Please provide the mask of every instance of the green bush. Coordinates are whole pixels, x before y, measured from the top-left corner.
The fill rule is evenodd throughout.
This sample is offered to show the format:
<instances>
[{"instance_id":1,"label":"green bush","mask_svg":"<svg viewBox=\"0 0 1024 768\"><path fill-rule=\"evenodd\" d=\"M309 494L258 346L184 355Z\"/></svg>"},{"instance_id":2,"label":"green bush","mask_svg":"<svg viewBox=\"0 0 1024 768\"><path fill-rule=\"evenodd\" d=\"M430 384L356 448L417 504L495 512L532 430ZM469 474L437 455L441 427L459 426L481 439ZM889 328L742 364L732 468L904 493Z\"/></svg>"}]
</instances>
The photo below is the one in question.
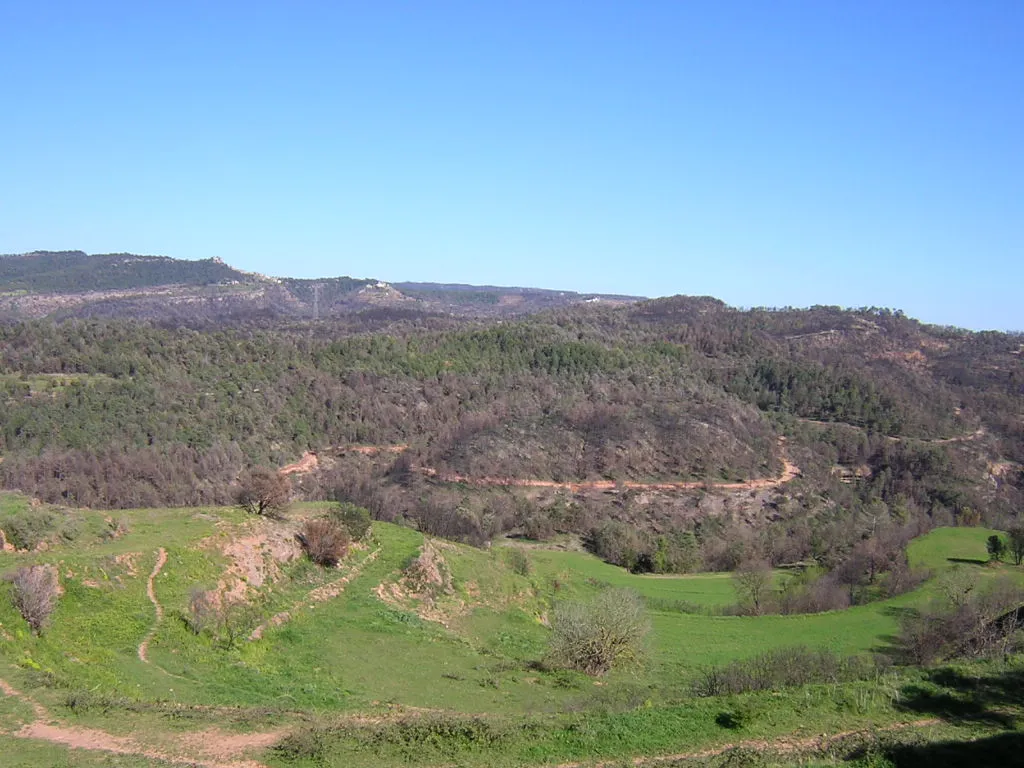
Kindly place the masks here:
<instances>
[{"instance_id":1,"label":"green bush","mask_svg":"<svg viewBox=\"0 0 1024 768\"><path fill-rule=\"evenodd\" d=\"M565 602L557 606L553 617L549 656L549 662L554 666L577 670L592 675L602 675L616 666L640 662L644 656L646 637L650 628L643 600L633 590L612 588L603 590L590 602Z\"/></svg>"},{"instance_id":2,"label":"green bush","mask_svg":"<svg viewBox=\"0 0 1024 768\"><path fill-rule=\"evenodd\" d=\"M58 527L59 517L52 509L45 507L33 509L25 509L12 513L0 522L0 527L4 531L9 542L18 549L27 550L32 550L56 532Z\"/></svg>"},{"instance_id":3,"label":"green bush","mask_svg":"<svg viewBox=\"0 0 1024 768\"><path fill-rule=\"evenodd\" d=\"M353 541L361 541L369 535L372 528L372 518L370 512L364 508L348 502L339 502L327 512L327 518L345 529Z\"/></svg>"},{"instance_id":4,"label":"green bush","mask_svg":"<svg viewBox=\"0 0 1024 768\"><path fill-rule=\"evenodd\" d=\"M509 566L514 573L527 578L530 574L532 569L532 565L526 550L520 547L510 547L507 551L507 558Z\"/></svg>"}]
</instances>

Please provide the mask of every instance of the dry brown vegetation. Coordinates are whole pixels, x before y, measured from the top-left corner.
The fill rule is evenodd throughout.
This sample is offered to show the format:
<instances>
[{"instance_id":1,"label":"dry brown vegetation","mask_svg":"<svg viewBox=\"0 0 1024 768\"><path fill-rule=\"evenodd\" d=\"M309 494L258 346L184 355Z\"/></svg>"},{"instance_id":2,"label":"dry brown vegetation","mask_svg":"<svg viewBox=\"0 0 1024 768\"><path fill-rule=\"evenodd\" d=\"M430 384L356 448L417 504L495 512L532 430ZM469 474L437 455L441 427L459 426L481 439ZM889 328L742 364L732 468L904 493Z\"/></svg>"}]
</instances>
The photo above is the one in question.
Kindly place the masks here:
<instances>
[{"instance_id":1,"label":"dry brown vegetation","mask_svg":"<svg viewBox=\"0 0 1024 768\"><path fill-rule=\"evenodd\" d=\"M59 576L56 567L52 565L35 565L21 567L15 571L11 578L13 587L12 596L16 607L36 635L44 628L55 607L60 594Z\"/></svg>"}]
</instances>

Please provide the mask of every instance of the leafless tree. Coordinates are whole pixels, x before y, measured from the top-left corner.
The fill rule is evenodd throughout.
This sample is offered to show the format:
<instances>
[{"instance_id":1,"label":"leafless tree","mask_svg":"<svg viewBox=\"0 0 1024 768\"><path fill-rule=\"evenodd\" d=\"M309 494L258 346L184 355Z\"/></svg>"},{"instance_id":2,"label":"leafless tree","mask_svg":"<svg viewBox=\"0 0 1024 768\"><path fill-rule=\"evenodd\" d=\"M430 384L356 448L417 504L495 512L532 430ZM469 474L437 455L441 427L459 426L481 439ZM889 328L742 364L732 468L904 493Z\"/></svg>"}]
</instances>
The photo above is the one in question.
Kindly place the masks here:
<instances>
[{"instance_id":1,"label":"leafless tree","mask_svg":"<svg viewBox=\"0 0 1024 768\"><path fill-rule=\"evenodd\" d=\"M763 613L771 596L773 587L773 573L768 561L758 559L745 562L733 575L734 584L739 597L741 606L749 612L755 615Z\"/></svg>"},{"instance_id":2,"label":"leafless tree","mask_svg":"<svg viewBox=\"0 0 1024 768\"><path fill-rule=\"evenodd\" d=\"M270 517L281 517L290 504L291 484L288 477L273 469L260 467L250 470L241 479L235 497L237 505L249 513Z\"/></svg>"}]
</instances>

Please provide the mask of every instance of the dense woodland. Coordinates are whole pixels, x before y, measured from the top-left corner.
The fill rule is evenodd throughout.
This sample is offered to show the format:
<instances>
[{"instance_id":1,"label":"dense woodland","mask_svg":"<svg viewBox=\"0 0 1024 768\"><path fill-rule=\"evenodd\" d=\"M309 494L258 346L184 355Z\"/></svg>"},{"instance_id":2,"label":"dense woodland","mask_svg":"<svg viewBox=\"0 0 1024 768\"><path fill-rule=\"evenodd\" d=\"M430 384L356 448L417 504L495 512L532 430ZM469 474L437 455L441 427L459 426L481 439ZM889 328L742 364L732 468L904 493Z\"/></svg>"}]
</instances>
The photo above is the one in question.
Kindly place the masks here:
<instances>
[{"instance_id":1,"label":"dense woodland","mask_svg":"<svg viewBox=\"0 0 1024 768\"><path fill-rule=\"evenodd\" d=\"M861 549L871 549L870 580L846 592L848 601L881 586L875 571L903 580L899 551L909 532L940 524L981 522L1008 528L1024 507L1024 369L1021 336L925 326L894 311L870 309L734 310L711 298L678 297L618 306L579 304L512 319L461 318L397 306L378 306L317 322L271 319L255 326L243 315L197 318L190 326L119 318L11 321L0 327L0 482L53 503L101 508L229 503L245 468L283 466L310 450L320 457L319 471L295 479L296 493L313 499L336 496L364 505L380 519L402 520L436 534L480 544L507 532L538 538L576 532L604 558L638 570L736 569L749 562L810 563L832 570ZM619 483L603 491L475 485L445 478ZM800 474L784 484L720 491L718 484L779 477L787 460ZM366 282L342 279L318 290L325 302ZM691 482L686 490L657 492L625 484ZM397 446L380 452L351 450L353 446ZM292 281L296 295L314 290L303 281Z\"/></svg>"}]
</instances>

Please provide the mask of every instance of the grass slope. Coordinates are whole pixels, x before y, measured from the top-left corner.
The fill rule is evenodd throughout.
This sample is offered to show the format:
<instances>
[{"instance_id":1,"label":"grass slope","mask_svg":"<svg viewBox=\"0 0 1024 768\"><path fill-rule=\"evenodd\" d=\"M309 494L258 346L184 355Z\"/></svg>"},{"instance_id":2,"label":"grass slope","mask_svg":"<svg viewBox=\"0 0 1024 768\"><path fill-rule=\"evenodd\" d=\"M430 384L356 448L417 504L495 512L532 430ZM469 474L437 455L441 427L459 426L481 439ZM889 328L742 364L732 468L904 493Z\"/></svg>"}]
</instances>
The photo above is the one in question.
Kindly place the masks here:
<instances>
[{"instance_id":1,"label":"grass slope","mask_svg":"<svg viewBox=\"0 0 1024 768\"><path fill-rule=\"evenodd\" d=\"M425 544L421 533L377 522L367 546L353 551L339 570L325 571L301 559L276 564L276 578L249 590L250 614L234 642L211 633L194 634L183 620L193 589L217 586L231 567L224 543L287 529L292 523L254 521L231 509L153 509L123 513L128 532L111 540L105 513L74 511L80 536L43 552L0 554L0 574L26 563L47 562L58 565L64 593L47 631L35 638L9 602L9 583L0 582L0 676L72 722L124 735L220 724L237 730L330 721L318 743L331 744L328 756L305 748L274 758L279 763L331 765L445 761L508 764L681 751L736 740L716 719L727 708L743 707L746 738L793 732L809 721L824 731L868 727L902 719L898 679L819 687L726 701L691 699L689 685L701 668L800 643L848 654L878 650L897 629L896 610L928 600L934 584L902 597L838 612L804 616L727 617L652 610L651 660L644 670L617 672L600 681L537 666L546 651L546 618L558 600L589 595L606 585L628 586L649 597L719 607L735 600L728 575L704 574L666 578L633 575L581 553L525 550L530 563L526 576L506 546L487 551L434 541L448 580L430 596L415 593L402 578L403 571ZM956 564L983 578L1022 570L985 564L986 529L940 529L912 543L911 561L939 572ZM145 589L161 546L168 557L153 586L165 616L154 628L147 664L138 658L138 645L154 627L155 612ZM449 723L422 732L389 724L396 711L422 714ZM60 750L0 736L24 765ZM0 701L8 735L32 714L20 701L7 697ZM287 610L288 621L266 628L260 640L246 640L250 627ZM318 601L312 595L344 576L348 581L333 599ZM317 505L302 505L297 516L318 514ZM339 730L338 717L363 717ZM135 766L129 756L106 764Z\"/></svg>"}]
</instances>

